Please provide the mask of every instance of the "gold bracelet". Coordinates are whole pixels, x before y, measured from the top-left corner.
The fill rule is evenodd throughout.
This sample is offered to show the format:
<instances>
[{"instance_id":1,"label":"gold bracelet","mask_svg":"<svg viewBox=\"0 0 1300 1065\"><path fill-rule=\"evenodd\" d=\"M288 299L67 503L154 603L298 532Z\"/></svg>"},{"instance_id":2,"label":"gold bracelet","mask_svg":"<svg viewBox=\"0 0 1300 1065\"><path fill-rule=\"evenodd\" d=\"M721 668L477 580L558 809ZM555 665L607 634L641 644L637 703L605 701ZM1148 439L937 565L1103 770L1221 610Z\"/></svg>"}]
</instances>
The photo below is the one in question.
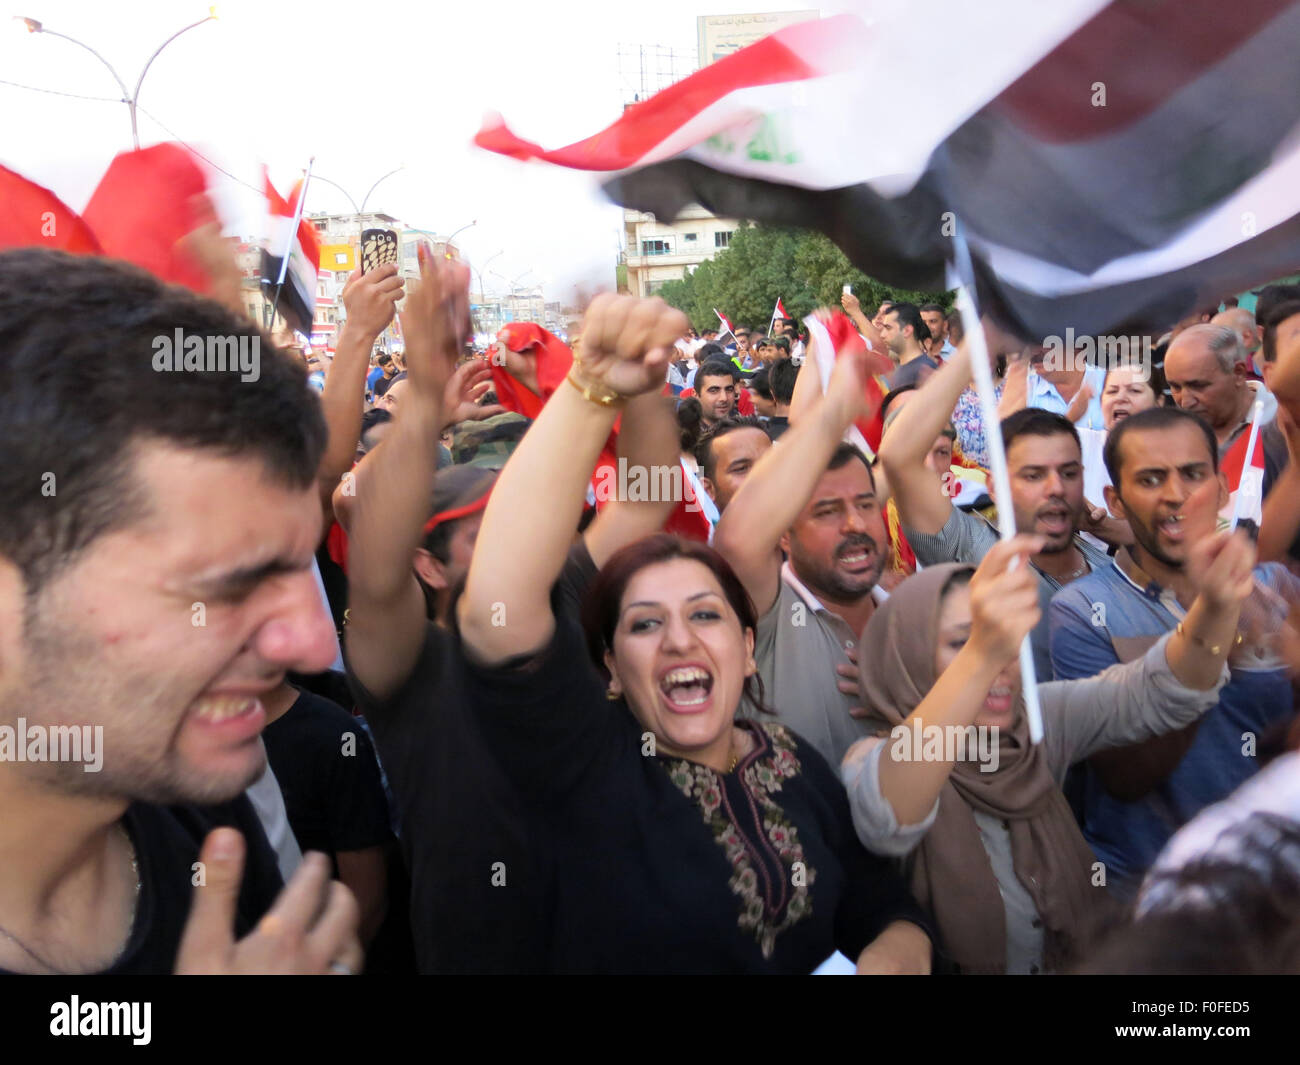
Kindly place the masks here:
<instances>
[{"instance_id":1,"label":"gold bracelet","mask_svg":"<svg viewBox=\"0 0 1300 1065\"><path fill-rule=\"evenodd\" d=\"M1212 645L1200 638L1187 634L1184 630L1184 624L1180 621L1176 628L1176 633L1186 638L1196 645L1205 649L1213 656L1217 656L1223 653L1223 648L1218 645ZM1232 647L1240 646L1243 641L1243 635L1237 631Z\"/></svg>"},{"instance_id":2,"label":"gold bracelet","mask_svg":"<svg viewBox=\"0 0 1300 1065\"><path fill-rule=\"evenodd\" d=\"M578 390L585 400L604 408L621 408L627 401L627 397L614 391L581 379L577 371L576 361L565 379Z\"/></svg>"}]
</instances>

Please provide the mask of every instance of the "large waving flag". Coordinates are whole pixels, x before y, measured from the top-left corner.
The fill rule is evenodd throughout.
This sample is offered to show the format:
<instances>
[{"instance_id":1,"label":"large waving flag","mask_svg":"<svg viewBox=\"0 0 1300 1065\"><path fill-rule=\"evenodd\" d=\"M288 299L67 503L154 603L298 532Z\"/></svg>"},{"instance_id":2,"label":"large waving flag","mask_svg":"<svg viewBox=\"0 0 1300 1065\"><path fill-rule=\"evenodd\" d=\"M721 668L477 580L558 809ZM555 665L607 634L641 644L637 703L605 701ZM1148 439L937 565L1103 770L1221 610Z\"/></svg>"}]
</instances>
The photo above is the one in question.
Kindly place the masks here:
<instances>
[{"instance_id":1,"label":"large waving flag","mask_svg":"<svg viewBox=\"0 0 1300 1065\"><path fill-rule=\"evenodd\" d=\"M51 191L0 165L0 250L24 247L44 247L79 254L103 254L99 242L82 219Z\"/></svg>"},{"instance_id":2,"label":"large waving flag","mask_svg":"<svg viewBox=\"0 0 1300 1065\"><path fill-rule=\"evenodd\" d=\"M129 261L169 283L179 284L206 295L212 290L212 280L203 264L187 248L185 238L215 217L206 194L209 180L191 152L176 143L160 143L147 148L121 153L113 159L82 214L108 256Z\"/></svg>"},{"instance_id":3,"label":"large waving flag","mask_svg":"<svg viewBox=\"0 0 1300 1065\"><path fill-rule=\"evenodd\" d=\"M1293 270L1300 241L1300 74L1293 43L1300 38L1300 6L1293 0L1052 0L1002 0L996 20L978 6L915 0L905 5L877 5L868 19L848 14L789 26L635 105L600 134L552 152L517 137L497 118L485 125L476 142L496 152L590 170L620 172L605 187L616 201L670 219L692 201L723 215L824 230L867 273L899 287L934 291L947 287L957 221L973 255L980 306L1031 338L1057 334L1069 326L1085 336L1123 326L1161 327L1231 292ZM982 62L946 64L918 83L914 67L916 26L932 21ZM868 113L906 114L883 136L845 135Z\"/></svg>"},{"instance_id":4,"label":"large waving flag","mask_svg":"<svg viewBox=\"0 0 1300 1065\"><path fill-rule=\"evenodd\" d=\"M299 180L287 202L280 196L271 183L269 173L265 176L265 190L270 212L270 226L267 246L263 251L262 284L273 294L287 250L289 262L276 306L289 324L300 333L310 335L315 312L320 256L320 243L315 227L304 218L294 226L299 201L303 193L303 182Z\"/></svg>"}]
</instances>

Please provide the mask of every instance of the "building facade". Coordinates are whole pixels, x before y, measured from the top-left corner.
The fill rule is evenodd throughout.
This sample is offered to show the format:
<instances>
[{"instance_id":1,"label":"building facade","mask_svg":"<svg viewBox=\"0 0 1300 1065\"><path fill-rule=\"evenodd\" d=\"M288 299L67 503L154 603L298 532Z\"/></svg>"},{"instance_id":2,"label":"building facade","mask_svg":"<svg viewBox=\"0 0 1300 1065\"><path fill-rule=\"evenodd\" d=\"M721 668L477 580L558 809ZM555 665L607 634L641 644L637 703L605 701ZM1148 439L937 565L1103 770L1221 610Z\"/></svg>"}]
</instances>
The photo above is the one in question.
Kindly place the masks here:
<instances>
[{"instance_id":1,"label":"building facade","mask_svg":"<svg viewBox=\"0 0 1300 1065\"><path fill-rule=\"evenodd\" d=\"M675 221L668 223L657 220L653 214L628 209L624 210L623 259L627 274L626 287L629 293L641 297L653 296L667 281L682 279L703 262L710 260L729 246L731 237L740 224L736 220L716 217L698 205L687 206Z\"/></svg>"}]
</instances>

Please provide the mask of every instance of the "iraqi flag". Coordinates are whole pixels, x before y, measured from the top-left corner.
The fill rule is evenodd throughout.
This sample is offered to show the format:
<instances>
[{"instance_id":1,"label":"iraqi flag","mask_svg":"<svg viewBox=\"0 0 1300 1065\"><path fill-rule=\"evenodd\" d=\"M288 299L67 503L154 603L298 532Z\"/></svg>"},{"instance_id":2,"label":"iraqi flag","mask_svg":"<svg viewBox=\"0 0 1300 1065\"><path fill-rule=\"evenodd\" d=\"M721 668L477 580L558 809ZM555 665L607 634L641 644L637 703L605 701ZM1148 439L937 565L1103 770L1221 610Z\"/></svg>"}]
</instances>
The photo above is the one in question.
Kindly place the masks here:
<instances>
[{"instance_id":1,"label":"iraqi flag","mask_svg":"<svg viewBox=\"0 0 1300 1065\"><path fill-rule=\"evenodd\" d=\"M734 338L734 329L730 320L714 307L714 312L723 327L723 335L730 332Z\"/></svg>"},{"instance_id":2,"label":"iraqi flag","mask_svg":"<svg viewBox=\"0 0 1300 1065\"><path fill-rule=\"evenodd\" d=\"M1259 525L1262 518L1263 484L1265 472L1265 457L1263 443L1258 432L1245 431L1240 434L1220 460L1220 468L1226 479L1229 492L1229 501L1220 512L1220 518L1229 522L1236 516L1241 519L1250 519ZM1252 419L1262 416L1258 406L1252 413ZM1251 444L1255 445L1248 466L1247 459Z\"/></svg>"},{"instance_id":3,"label":"iraqi flag","mask_svg":"<svg viewBox=\"0 0 1300 1065\"><path fill-rule=\"evenodd\" d=\"M475 142L512 157L616 174L605 187L616 202L670 219L692 201L720 215L823 230L865 272L897 287L934 291L947 288L957 219L972 251L981 308L1028 337L1160 328L1229 293L1294 270L1300 238L1300 64L1300 5L1293 0L1052 0L1001 0L994 18L985 6L916 0L789 26L663 90L586 140L550 152L513 134L498 117L487 122ZM948 62L917 77L915 27L937 23L973 62ZM907 115L883 136L859 136L863 114Z\"/></svg>"},{"instance_id":4,"label":"iraqi flag","mask_svg":"<svg viewBox=\"0 0 1300 1065\"><path fill-rule=\"evenodd\" d=\"M846 315L837 311L825 322L815 316L806 317L804 324L812 341L823 395L827 389L835 361L847 353L867 351L870 355L873 374L865 386L865 393L873 412L870 417L858 419L846 434L846 438L870 458L874 458L883 434L883 421L879 413L886 391L879 375L893 369L892 364L883 353L874 351L869 343L856 330Z\"/></svg>"},{"instance_id":5,"label":"iraqi flag","mask_svg":"<svg viewBox=\"0 0 1300 1065\"><path fill-rule=\"evenodd\" d=\"M278 300L278 308L292 328L310 337L315 308L320 257L319 240L314 226L304 218L294 227L298 201L302 194L303 182L299 181L287 202L279 195L271 183L268 172L265 179L265 189L270 215L270 225L267 245L263 250L262 284L270 299L275 300L275 289L286 253L289 261Z\"/></svg>"},{"instance_id":6,"label":"iraqi flag","mask_svg":"<svg viewBox=\"0 0 1300 1065\"><path fill-rule=\"evenodd\" d=\"M103 254L99 242L81 217L52 192L10 169L0 166L0 251L24 247L39 247L92 255Z\"/></svg>"}]
</instances>

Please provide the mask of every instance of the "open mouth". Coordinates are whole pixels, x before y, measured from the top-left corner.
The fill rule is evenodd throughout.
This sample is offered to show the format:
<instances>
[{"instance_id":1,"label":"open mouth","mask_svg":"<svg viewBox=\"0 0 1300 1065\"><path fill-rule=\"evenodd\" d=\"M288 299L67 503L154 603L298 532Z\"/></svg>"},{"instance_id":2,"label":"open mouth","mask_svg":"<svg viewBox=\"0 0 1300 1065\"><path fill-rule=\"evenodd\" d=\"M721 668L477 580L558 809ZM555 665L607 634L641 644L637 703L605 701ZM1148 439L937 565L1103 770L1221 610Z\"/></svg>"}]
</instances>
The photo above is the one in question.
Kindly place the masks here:
<instances>
[{"instance_id":1,"label":"open mouth","mask_svg":"<svg viewBox=\"0 0 1300 1065\"><path fill-rule=\"evenodd\" d=\"M709 670L697 665L690 665L673 668L662 675L659 684L661 692L671 707L682 712L688 712L699 709L706 705L709 701L714 679Z\"/></svg>"},{"instance_id":2,"label":"open mouth","mask_svg":"<svg viewBox=\"0 0 1300 1065\"><path fill-rule=\"evenodd\" d=\"M996 712L1006 712L1011 709L1013 692L1010 686L999 686L990 689L987 693L984 705L986 709Z\"/></svg>"},{"instance_id":3,"label":"open mouth","mask_svg":"<svg viewBox=\"0 0 1300 1065\"><path fill-rule=\"evenodd\" d=\"M238 741L258 735L266 724L266 710L260 698L246 693L215 693L198 697L192 705L191 717L202 727L228 740Z\"/></svg>"},{"instance_id":4,"label":"open mouth","mask_svg":"<svg viewBox=\"0 0 1300 1065\"><path fill-rule=\"evenodd\" d=\"M1117 408L1112 410L1112 421L1117 422L1129 416L1130 410L1126 408L1120 409Z\"/></svg>"},{"instance_id":5,"label":"open mouth","mask_svg":"<svg viewBox=\"0 0 1300 1065\"><path fill-rule=\"evenodd\" d=\"M837 553L837 561L843 567L853 572L861 572L869 569L875 557L875 545L852 544L841 549Z\"/></svg>"},{"instance_id":6,"label":"open mouth","mask_svg":"<svg viewBox=\"0 0 1300 1065\"><path fill-rule=\"evenodd\" d=\"M1038 521L1043 531L1049 535L1058 535L1071 532L1070 512L1064 509L1049 509L1038 512Z\"/></svg>"},{"instance_id":7,"label":"open mouth","mask_svg":"<svg viewBox=\"0 0 1300 1065\"><path fill-rule=\"evenodd\" d=\"M1183 540L1185 533L1185 516L1180 513L1171 516L1159 522L1155 528L1168 539L1178 542Z\"/></svg>"}]
</instances>

